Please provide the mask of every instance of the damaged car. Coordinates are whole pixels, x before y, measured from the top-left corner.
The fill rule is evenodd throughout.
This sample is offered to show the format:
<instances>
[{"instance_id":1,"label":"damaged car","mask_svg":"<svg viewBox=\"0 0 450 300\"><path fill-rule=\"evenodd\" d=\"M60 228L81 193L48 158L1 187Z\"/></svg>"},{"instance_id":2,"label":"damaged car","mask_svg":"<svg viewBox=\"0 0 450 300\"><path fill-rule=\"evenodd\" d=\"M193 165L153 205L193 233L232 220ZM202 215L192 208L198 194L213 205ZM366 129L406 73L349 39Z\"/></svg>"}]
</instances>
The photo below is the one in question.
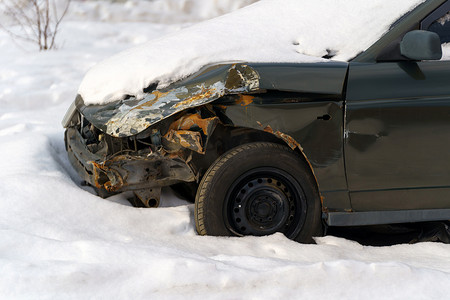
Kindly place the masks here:
<instances>
[{"instance_id":1,"label":"damaged car","mask_svg":"<svg viewBox=\"0 0 450 300\"><path fill-rule=\"evenodd\" d=\"M450 1L430 0L422 3L399 19L369 48L346 61L332 61L332 50L324 56L324 61L295 63L227 62L208 65L188 77L161 88L154 84L146 86L143 97L128 95L119 100L103 104L86 104L82 95L78 95L63 120L66 147L70 161L82 179L95 188L104 197L123 191L134 191L136 206L157 207L160 201L161 187L172 186L195 203L195 221L198 234L225 236L266 235L280 232L299 242L312 242L312 237L322 235L326 226L351 226L446 220L450 219L450 78L450 61L442 55L450 40Z\"/></svg>"}]
</instances>

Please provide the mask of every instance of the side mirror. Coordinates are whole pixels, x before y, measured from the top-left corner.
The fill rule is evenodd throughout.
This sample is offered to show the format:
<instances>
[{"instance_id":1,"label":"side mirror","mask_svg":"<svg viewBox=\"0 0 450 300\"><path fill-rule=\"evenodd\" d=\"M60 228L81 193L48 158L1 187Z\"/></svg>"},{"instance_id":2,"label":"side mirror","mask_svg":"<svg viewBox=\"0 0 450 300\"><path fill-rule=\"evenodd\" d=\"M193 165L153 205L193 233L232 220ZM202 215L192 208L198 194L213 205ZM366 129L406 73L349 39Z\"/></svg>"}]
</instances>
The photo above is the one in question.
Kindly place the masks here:
<instances>
[{"instance_id":1,"label":"side mirror","mask_svg":"<svg viewBox=\"0 0 450 300\"><path fill-rule=\"evenodd\" d=\"M426 60L440 60L442 56L442 51L440 38L436 33L427 31L419 30L415 30L407 33L403 38L400 44L400 50L401 54L409 59L417 61Z\"/></svg>"}]
</instances>

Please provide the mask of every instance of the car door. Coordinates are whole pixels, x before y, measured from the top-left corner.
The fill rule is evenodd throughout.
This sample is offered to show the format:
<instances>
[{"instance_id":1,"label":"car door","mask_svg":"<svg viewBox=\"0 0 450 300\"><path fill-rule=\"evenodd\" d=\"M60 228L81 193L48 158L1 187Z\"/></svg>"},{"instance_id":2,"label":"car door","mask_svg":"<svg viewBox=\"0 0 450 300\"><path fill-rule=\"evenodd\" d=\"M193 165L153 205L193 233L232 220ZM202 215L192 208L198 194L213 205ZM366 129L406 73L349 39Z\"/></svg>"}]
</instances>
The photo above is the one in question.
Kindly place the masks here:
<instances>
[{"instance_id":1,"label":"car door","mask_svg":"<svg viewBox=\"0 0 450 300\"><path fill-rule=\"evenodd\" d=\"M444 54L440 61L396 61L367 63L351 62L349 66L346 103L344 145L347 180L353 211L378 211L389 210L450 208L450 46L450 15L448 10L443 11L442 7L421 22L421 29L433 31L440 36Z\"/></svg>"}]
</instances>

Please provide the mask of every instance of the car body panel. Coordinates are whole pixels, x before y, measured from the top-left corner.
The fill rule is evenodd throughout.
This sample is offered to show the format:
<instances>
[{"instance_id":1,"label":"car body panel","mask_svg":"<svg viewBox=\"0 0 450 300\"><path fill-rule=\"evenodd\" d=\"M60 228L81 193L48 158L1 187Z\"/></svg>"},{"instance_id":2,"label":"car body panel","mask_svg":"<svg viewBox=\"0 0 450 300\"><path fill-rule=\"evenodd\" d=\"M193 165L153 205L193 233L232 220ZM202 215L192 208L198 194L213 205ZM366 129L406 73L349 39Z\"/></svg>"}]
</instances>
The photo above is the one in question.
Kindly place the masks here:
<instances>
[{"instance_id":1,"label":"car body panel","mask_svg":"<svg viewBox=\"0 0 450 300\"><path fill-rule=\"evenodd\" d=\"M450 61L428 61L424 62L391 62L367 64L351 63L349 68L347 98L346 102L345 149L348 184L351 195L353 209L358 211L369 210L375 207L379 210L435 208L450 208L450 201L447 200L450 195L450 153L448 149L450 142ZM421 193L410 189L427 189L427 198Z\"/></svg>"},{"instance_id":2,"label":"car body panel","mask_svg":"<svg viewBox=\"0 0 450 300\"><path fill-rule=\"evenodd\" d=\"M271 64L267 63L251 63L249 64L260 76L259 84L260 89L284 91L296 92L326 95L341 95L343 88L348 65L346 62L326 61L327 62L309 63L275 63Z\"/></svg>"}]
</instances>

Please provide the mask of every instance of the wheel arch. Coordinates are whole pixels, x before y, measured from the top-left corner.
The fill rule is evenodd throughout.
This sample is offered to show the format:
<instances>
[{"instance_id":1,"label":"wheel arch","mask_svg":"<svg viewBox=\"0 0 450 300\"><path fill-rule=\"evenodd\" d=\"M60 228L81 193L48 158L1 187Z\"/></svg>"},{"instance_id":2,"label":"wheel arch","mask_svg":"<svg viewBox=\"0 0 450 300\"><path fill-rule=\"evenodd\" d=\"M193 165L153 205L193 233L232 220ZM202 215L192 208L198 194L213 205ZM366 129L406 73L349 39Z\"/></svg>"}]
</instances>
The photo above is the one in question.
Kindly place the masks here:
<instances>
[{"instance_id":1,"label":"wheel arch","mask_svg":"<svg viewBox=\"0 0 450 300\"><path fill-rule=\"evenodd\" d=\"M234 148L243 144L258 142L269 142L287 146L300 156L309 168L309 172L314 179L317 191L319 194L320 199L322 199L317 178L315 175L313 167L300 144L290 136L279 131L275 132L269 127L259 129L247 127L243 127L220 124L218 124L208 139L205 148L205 155L193 154L192 162L196 169L197 177L197 181L199 182L207 170L212 164L217 159L226 152Z\"/></svg>"}]
</instances>

